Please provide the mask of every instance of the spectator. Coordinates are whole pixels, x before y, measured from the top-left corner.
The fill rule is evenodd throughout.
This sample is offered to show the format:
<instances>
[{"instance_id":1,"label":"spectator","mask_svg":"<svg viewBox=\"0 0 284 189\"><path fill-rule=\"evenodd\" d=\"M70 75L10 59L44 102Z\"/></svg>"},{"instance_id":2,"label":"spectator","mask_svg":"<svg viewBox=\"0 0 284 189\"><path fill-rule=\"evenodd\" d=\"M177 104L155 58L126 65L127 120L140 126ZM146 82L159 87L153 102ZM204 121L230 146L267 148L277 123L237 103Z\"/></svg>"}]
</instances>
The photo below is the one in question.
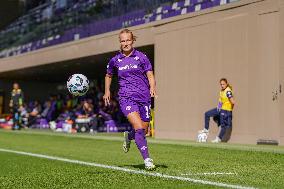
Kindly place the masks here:
<instances>
[{"instance_id":1,"label":"spectator","mask_svg":"<svg viewBox=\"0 0 284 189\"><path fill-rule=\"evenodd\" d=\"M40 114L42 110L40 103L38 101L34 101L33 105L32 106L32 111L29 113L28 118L28 127L29 127L36 123L36 119L41 116L40 115Z\"/></svg>"},{"instance_id":2,"label":"spectator","mask_svg":"<svg viewBox=\"0 0 284 189\"><path fill-rule=\"evenodd\" d=\"M11 112L13 116L13 122L12 129L14 130L21 129L21 125L22 121L21 118L20 109L23 105L24 97L23 92L20 88L19 84L14 82L13 87L11 94L11 99L9 105Z\"/></svg>"}]
</instances>

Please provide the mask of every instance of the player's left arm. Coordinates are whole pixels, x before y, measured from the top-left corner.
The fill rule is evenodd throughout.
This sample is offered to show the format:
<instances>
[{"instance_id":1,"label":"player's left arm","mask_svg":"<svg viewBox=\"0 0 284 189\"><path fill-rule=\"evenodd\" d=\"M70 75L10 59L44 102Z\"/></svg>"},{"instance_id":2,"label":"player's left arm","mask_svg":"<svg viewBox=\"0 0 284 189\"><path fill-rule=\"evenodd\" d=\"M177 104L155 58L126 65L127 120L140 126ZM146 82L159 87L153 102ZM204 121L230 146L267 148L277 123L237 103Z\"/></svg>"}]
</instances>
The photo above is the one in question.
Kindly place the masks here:
<instances>
[{"instance_id":1,"label":"player's left arm","mask_svg":"<svg viewBox=\"0 0 284 189\"><path fill-rule=\"evenodd\" d=\"M235 100L233 96L232 91L227 91L227 93L226 94L229 99L230 103L232 104L232 108L234 108L235 102Z\"/></svg>"},{"instance_id":2,"label":"player's left arm","mask_svg":"<svg viewBox=\"0 0 284 189\"><path fill-rule=\"evenodd\" d=\"M232 97L230 98L229 99L232 105L232 108L234 108L235 102L234 98Z\"/></svg>"},{"instance_id":3,"label":"player's left arm","mask_svg":"<svg viewBox=\"0 0 284 189\"><path fill-rule=\"evenodd\" d=\"M151 97L153 97L157 98L156 85L155 77L154 76L152 66L149 59L148 58L144 53L140 58L141 58L141 64L142 70L146 73L149 83L150 87L150 91Z\"/></svg>"},{"instance_id":4,"label":"player's left arm","mask_svg":"<svg viewBox=\"0 0 284 189\"><path fill-rule=\"evenodd\" d=\"M154 71L147 71L147 73L146 73L149 83L150 87L150 91L151 97L153 97L157 98L156 85L155 78L153 72Z\"/></svg>"}]
</instances>

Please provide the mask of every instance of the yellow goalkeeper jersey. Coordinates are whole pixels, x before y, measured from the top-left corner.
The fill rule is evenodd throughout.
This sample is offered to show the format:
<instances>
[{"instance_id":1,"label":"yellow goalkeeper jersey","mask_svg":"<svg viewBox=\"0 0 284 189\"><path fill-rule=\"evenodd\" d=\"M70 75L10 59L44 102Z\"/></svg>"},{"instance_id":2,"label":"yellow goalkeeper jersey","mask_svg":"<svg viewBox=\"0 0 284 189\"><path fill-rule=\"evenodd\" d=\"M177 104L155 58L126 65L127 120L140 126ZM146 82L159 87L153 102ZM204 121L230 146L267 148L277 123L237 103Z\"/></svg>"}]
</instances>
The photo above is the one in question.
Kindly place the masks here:
<instances>
[{"instance_id":1,"label":"yellow goalkeeper jersey","mask_svg":"<svg viewBox=\"0 0 284 189\"><path fill-rule=\"evenodd\" d=\"M223 110L232 111L233 107L229 99L233 97L233 93L231 88L229 87L228 86L225 90L221 90L220 93L219 102L223 103L222 104L222 105L221 109Z\"/></svg>"}]
</instances>

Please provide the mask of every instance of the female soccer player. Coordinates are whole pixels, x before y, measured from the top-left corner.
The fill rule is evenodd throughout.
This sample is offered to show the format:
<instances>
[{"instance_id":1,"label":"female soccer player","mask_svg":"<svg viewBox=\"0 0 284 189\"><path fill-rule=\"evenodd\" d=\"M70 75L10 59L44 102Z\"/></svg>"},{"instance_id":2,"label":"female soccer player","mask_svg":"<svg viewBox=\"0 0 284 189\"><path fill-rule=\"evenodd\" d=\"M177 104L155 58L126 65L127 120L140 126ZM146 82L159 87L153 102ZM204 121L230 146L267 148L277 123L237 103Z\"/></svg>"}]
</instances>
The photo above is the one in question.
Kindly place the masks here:
<instances>
[{"instance_id":1,"label":"female soccer player","mask_svg":"<svg viewBox=\"0 0 284 189\"><path fill-rule=\"evenodd\" d=\"M205 128L202 130L198 132L200 133L204 133L208 134L209 130L209 123L210 117L211 117L215 118L216 122L221 126L221 129L218 136L211 142L216 143L222 142L221 141L225 134L227 128L231 128L232 126L232 111L235 104L235 101L233 97L232 87L229 84L226 78L221 78L220 81L221 88L219 100L217 108L212 109L206 112L205 115Z\"/></svg>"},{"instance_id":2,"label":"female soccer player","mask_svg":"<svg viewBox=\"0 0 284 189\"><path fill-rule=\"evenodd\" d=\"M131 141L134 139L138 149L143 157L145 165L145 169L150 170L156 169L152 159L149 158L148 147L145 135L150 121L151 97L156 97L156 86L151 64L146 55L133 48L133 44L136 38L130 30L124 29L119 34L120 52L109 61L107 68L107 73L105 77L105 93L103 97L106 105L110 105L110 87L112 79L112 75L116 73L118 74L119 90L118 94L120 107L123 113L127 118L133 127L133 131L123 133L125 140L123 144L123 149L126 154L129 150Z\"/></svg>"}]
</instances>

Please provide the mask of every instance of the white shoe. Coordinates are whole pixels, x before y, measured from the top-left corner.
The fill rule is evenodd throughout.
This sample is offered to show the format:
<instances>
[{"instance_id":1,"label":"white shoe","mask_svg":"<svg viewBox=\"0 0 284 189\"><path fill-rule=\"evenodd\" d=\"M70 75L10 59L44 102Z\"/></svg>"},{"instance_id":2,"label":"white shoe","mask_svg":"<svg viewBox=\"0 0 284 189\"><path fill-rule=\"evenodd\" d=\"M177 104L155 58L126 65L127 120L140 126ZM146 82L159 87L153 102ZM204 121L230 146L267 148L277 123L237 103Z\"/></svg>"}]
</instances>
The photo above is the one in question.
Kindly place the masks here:
<instances>
[{"instance_id":1,"label":"white shoe","mask_svg":"<svg viewBox=\"0 0 284 189\"><path fill-rule=\"evenodd\" d=\"M155 170L156 166L154 164L152 159L148 158L144 160L145 165L145 169L149 171Z\"/></svg>"},{"instance_id":2,"label":"white shoe","mask_svg":"<svg viewBox=\"0 0 284 189\"><path fill-rule=\"evenodd\" d=\"M92 129L90 129L90 134L97 134L97 131Z\"/></svg>"},{"instance_id":3,"label":"white shoe","mask_svg":"<svg viewBox=\"0 0 284 189\"><path fill-rule=\"evenodd\" d=\"M129 132L127 131L125 131L124 134L123 151L126 153L128 152L130 148L131 140L128 139Z\"/></svg>"},{"instance_id":4,"label":"white shoe","mask_svg":"<svg viewBox=\"0 0 284 189\"><path fill-rule=\"evenodd\" d=\"M209 134L209 129L208 131L205 127L204 129L198 131L199 134L204 133Z\"/></svg>"},{"instance_id":5,"label":"white shoe","mask_svg":"<svg viewBox=\"0 0 284 189\"><path fill-rule=\"evenodd\" d=\"M217 136L214 140L210 141L213 143L220 143L221 141L221 139Z\"/></svg>"}]
</instances>

